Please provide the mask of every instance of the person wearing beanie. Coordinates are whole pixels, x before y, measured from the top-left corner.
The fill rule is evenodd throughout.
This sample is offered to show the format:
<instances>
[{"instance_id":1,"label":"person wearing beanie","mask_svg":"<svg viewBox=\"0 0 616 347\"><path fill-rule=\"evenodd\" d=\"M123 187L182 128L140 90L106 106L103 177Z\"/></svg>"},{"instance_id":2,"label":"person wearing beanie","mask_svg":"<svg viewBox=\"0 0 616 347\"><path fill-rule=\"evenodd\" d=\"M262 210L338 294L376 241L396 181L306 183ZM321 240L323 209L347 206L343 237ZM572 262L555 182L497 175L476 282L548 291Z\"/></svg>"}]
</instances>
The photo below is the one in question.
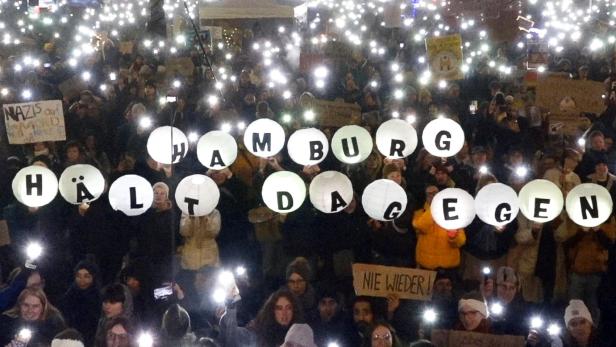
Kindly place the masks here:
<instances>
[{"instance_id":1,"label":"person wearing beanie","mask_svg":"<svg viewBox=\"0 0 616 347\"><path fill-rule=\"evenodd\" d=\"M612 346L608 341L601 341L597 334L591 314L589 310L582 300L574 299L569 302L565 310L564 319L565 325L565 329L561 336L546 336L546 334L536 330L532 329L529 334L527 340L527 344L532 347L548 347L552 346L575 347L589 347Z\"/></svg>"},{"instance_id":2,"label":"person wearing beanie","mask_svg":"<svg viewBox=\"0 0 616 347\"><path fill-rule=\"evenodd\" d=\"M342 309L341 295L334 289L329 284L319 290L318 294L318 315L308 322L314 332L315 338L315 343L319 346L323 346L327 345L328 341L336 341L340 344L345 346L350 345L350 341L346 341L351 334L352 329L345 318Z\"/></svg>"},{"instance_id":3,"label":"person wearing beanie","mask_svg":"<svg viewBox=\"0 0 616 347\"><path fill-rule=\"evenodd\" d=\"M489 301L490 304L497 303L503 307L502 313L491 315L492 325L492 330L498 333L512 335L525 335L527 331L527 327L526 320L532 310L531 308L532 304L524 301L520 291L520 282L518 276L513 268L507 267L499 267L496 272L496 297Z\"/></svg>"},{"instance_id":4,"label":"person wearing beanie","mask_svg":"<svg viewBox=\"0 0 616 347\"><path fill-rule=\"evenodd\" d=\"M488 308L481 294L477 292L471 292L459 300L458 305L459 321L454 330L459 330L472 332L487 333L491 333L490 325L488 319Z\"/></svg>"},{"instance_id":5,"label":"person wearing beanie","mask_svg":"<svg viewBox=\"0 0 616 347\"><path fill-rule=\"evenodd\" d=\"M315 315L317 302L316 301L316 293L313 287L310 283L312 279L312 269L307 259L302 257L297 257L287 266L286 273L286 288L300 301L306 317L311 317Z\"/></svg>"},{"instance_id":6,"label":"person wearing beanie","mask_svg":"<svg viewBox=\"0 0 616 347\"><path fill-rule=\"evenodd\" d=\"M191 331L191 320L189 314L184 308L177 304L173 304L165 312L162 319L162 328L161 345L164 346L191 347L195 345L196 341L196 337Z\"/></svg>"},{"instance_id":7,"label":"person wearing beanie","mask_svg":"<svg viewBox=\"0 0 616 347\"><path fill-rule=\"evenodd\" d=\"M101 304L99 270L96 264L88 260L83 260L77 264L74 270L74 281L61 299L59 307L65 318L68 325L76 329L84 338L86 345L90 346L93 344L98 322L101 312Z\"/></svg>"},{"instance_id":8,"label":"person wearing beanie","mask_svg":"<svg viewBox=\"0 0 616 347\"><path fill-rule=\"evenodd\" d=\"M431 325L433 329L449 329L454 326L458 319L458 303L456 298L454 295L454 283L456 283L456 275L455 270L436 269L436 276L433 287L432 297L430 301L424 308L431 308L439 313L439 319Z\"/></svg>"},{"instance_id":9,"label":"person wearing beanie","mask_svg":"<svg viewBox=\"0 0 616 347\"><path fill-rule=\"evenodd\" d=\"M51 343L51 347L84 347L84 340L81 334L77 330L69 328L61 332L54 337Z\"/></svg>"},{"instance_id":10,"label":"person wearing beanie","mask_svg":"<svg viewBox=\"0 0 616 347\"><path fill-rule=\"evenodd\" d=\"M613 200L616 198L616 176L609 172L608 159L606 154L597 154L594 158L594 171L590 174L586 176L585 182L597 184L602 186L608 190Z\"/></svg>"},{"instance_id":11,"label":"person wearing beanie","mask_svg":"<svg viewBox=\"0 0 616 347\"><path fill-rule=\"evenodd\" d=\"M99 319L95 336L95 347L104 347L106 343L106 335L108 330L114 327L110 326L111 322L116 319L122 319L130 323L133 323L133 307L132 296L129 289L124 284L114 283L103 288L101 297L102 303L102 310L100 319Z\"/></svg>"},{"instance_id":12,"label":"person wearing beanie","mask_svg":"<svg viewBox=\"0 0 616 347\"><path fill-rule=\"evenodd\" d=\"M285 337L284 342L281 347L315 347L317 346L314 341L313 331L308 324L300 324L296 323L291 326Z\"/></svg>"}]
</instances>

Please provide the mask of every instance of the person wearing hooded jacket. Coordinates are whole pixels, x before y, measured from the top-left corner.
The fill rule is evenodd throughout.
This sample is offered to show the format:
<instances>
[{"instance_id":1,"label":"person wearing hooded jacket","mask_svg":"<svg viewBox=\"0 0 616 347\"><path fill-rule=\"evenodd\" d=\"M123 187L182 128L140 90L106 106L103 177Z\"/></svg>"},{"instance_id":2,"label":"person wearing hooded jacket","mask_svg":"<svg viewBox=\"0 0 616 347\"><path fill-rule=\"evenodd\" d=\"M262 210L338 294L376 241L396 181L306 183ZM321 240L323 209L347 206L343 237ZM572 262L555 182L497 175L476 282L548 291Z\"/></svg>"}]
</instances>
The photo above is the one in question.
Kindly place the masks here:
<instances>
[{"instance_id":1,"label":"person wearing hooded jacket","mask_svg":"<svg viewBox=\"0 0 616 347\"><path fill-rule=\"evenodd\" d=\"M119 283L115 283L104 288L102 292L102 312L101 317L99 320L95 336L95 347L106 347L106 332L107 324L112 320L119 317L123 317L130 322L133 322L133 308L132 295L127 287Z\"/></svg>"},{"instance_id":2,"label":"person wearing hooded jacket","mask_svg":"<svg viewBox=\"0 0 616 347\"><path fill-rule=\"evenodd\" d=\"M59 307L63 314L66 320L68 325L76 329L83 336L87 346L93 345L94 339L96 332L98 320L101 312L101 302L99 273L97 265L88 260L83 260L77 264L74 270L74 281L61 299Z\"/></svg>"},{"instance_id":3,"label":"person wearing hooded jacket","mask_svg":"<svg viewBox=\"0 0 616 347\"><path fill-rule=\"evenodd\" d=\"M167 309L162 318L161 334L160 347L193 347L197 346L197 340L195 336L191 331L191 320L189 314L184 308L177 304L173 304Z\"/></svg>"}]
</instances>

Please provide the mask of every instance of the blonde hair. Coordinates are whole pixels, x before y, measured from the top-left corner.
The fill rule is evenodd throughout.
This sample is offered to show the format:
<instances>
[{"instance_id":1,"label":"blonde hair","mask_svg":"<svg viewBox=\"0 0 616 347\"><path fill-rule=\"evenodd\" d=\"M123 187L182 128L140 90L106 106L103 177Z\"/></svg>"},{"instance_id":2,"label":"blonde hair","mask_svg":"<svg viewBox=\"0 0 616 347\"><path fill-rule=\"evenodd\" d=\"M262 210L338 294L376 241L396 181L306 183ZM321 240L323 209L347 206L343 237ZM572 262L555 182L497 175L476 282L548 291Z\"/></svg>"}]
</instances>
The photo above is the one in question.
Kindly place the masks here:
<instances>
[{"instance_id":1,"label":"blonde hair","mask_svg":"<svg viewBox=\"0 0 616 347\"><path fill-rule=\"evenodd\" d=\"M60 313L48 300L43 290L38 288L25 288L20 294L15 305L10 309L4 312L4 314L12 318L19 318L21 315L21 306L25 300L29 296L33 296L39 299L43 308L43 310L40 319L43 321L48 319L52 316L61 317Z\"/></svg>"}]
</instances>

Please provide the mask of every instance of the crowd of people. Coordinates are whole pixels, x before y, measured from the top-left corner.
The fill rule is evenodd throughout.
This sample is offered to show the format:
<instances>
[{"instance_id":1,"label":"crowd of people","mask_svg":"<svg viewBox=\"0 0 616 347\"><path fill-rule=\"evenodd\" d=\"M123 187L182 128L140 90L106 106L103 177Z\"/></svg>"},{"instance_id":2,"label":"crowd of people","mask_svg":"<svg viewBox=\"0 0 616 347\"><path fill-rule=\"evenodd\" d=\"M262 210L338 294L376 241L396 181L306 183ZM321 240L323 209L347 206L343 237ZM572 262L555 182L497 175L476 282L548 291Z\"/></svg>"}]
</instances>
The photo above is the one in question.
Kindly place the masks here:
<instances>
[{"instance_id":1,"label":"crowd of people","mask_svg":"<svg viewBox=\"0 0 616 347\"><path fill-rule=\"evenodd\" d=\"M476 218L466 229L446 230L434 221L430 208L433 197L444 188L460 187L472 195L489 183L502 182L517 190L534 178L548 179L566 193L584 181L603 185L616 198L615 100L608 96L604 114L590 116L593 125L584 135L586 143L550 131L549 120L524 82L523 74L504 76L480 59L463 80L449 82L446 88L421 86L409 77L404 98L394 98L389 76L392 59L407 76L417 76L415 58L419 53L400 44L410 40L374 22L372 35L387 43L390 59L371 59L367 48L331 62L327 86L316 88L313 74L288 65L290 98L265 83L264 64L252 43L278 39L279 32L252 25L238 45L230 66L238 79L218 91L211 67L226 65L228 58L209 49L207 61L197 49L183 52L195 65L191 76L165 74L163 62L148 51L120 54L117 45L109 45L86 62L95 82L74 96L63 95L58 84L75 74L66 67L68 57L61 40L46 42L36 49L47 61L25 77L10 68L11 57L5 56L1 84L16 85L26 83L37 100L63 100L67 141L15 145L2 141L0 232L0 346L79 346L112 347L145 346L143 331L151 333L155 346L430 346L431 331L439 329L522 336L529 346L614 346L616 321L616 217L595 228L582 228L571 221L565 212L549 223L534 223L522 215L502 228L489 225ZM361 108L361 123L373 136L380 123L395 116L412 122L419 134L430 120L442 115L457 121L465 131L465 146L454 158L435 158L420 145L408 159L389 159L374 150L367 160L353 165L340 163L331 153L318 165L300 167L283 151L270 158L256 158L242 146L240 125L265 117L281 122L289 136L296 128L319 127L320 122L301 117L313 98L354 102ZM132 218L112 209L106 195L88 204L70 205L59 196L50 204L36 208L21 204L11 194L11 179L27 165L42 165L59 175L68 166L87 163L95 166L105 175L107 187L121 175L136 174L151 182L155 202L146 213ZM323 214L306 201L297 211L284 215L269 210L261 199L261 187L268 174L285 170L297 172L308 185L318 173L332 169L343 173L351 179L356 196L340 214ZM239 153L233 165L222 170L208 170L198 162L193 143L187 157L174 166L156 163L145 149L150 130L171 123L186 133L203 134L230 124L230 133L238 138ZM356 296L353 289L352 263L418 268L436 271L431 301ZM174 189L183 177L196 173L208 174L220 189L220 200L214 212L202 217L183 215L174 202ZM405 211L389 223L367 217L358 198L369 183L379 178L391 179L406 190L408 201ZM610 57L569 49L551 58L548 71L571 74L571 78L605 81L609 93L612 79ZM493 58L522 67L525 55L504 43ZM34 266L25 266L23 248L35 239L45 250ZM25 101L16 88L2 97L3 104ZM546 329L548 321L559 324L563 330ZM337 129L320 127L328 137ZM540 316L546 324L536 324Z\"/></svg>"}]
</instances>

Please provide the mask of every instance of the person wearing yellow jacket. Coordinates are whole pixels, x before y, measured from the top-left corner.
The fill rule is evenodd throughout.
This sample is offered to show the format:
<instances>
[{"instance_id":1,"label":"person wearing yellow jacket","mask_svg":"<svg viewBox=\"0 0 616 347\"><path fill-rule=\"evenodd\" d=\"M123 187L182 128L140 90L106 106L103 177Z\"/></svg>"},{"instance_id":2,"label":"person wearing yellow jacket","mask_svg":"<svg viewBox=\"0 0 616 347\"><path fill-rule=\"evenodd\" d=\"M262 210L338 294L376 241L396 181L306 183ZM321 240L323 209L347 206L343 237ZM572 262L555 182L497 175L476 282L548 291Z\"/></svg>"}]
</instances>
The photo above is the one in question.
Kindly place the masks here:
<instances>
[{"instance_id":1,"label":"person wearing yellow jacket","mask_svg":"<svg viewBox=\"0 0 616 347\"><path fill-rule=\"evenodd\" d=\"M432 217L430 207L433 198L438 192L438 187L431 185L426 188L426 202L422 209L415 211L412 223L417 233L416 260L417 264L422 268L433 270L438 268L449 269L460 266L460 248L466 243L466 237L463 229L447 230L438 225Z\"/></svg>"}]
</instances>

